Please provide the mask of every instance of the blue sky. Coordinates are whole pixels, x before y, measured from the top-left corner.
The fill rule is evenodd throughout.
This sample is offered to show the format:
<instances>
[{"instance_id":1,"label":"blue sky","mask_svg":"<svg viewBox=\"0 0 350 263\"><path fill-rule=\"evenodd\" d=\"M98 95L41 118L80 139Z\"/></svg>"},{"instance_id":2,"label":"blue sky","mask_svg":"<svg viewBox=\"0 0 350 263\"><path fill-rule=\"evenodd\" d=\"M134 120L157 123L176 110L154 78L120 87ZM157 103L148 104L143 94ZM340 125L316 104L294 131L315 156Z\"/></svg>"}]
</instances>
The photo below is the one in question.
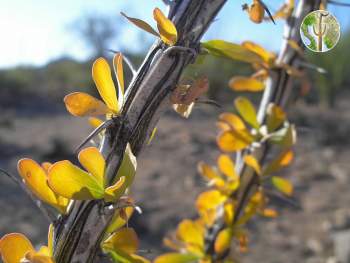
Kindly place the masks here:
<instances>
[{"instance_id":1,"label":"blue sky","mask_svg":"<svg viewBox=\"0 0 350 263\"><path fill-rule=\"evenodd\" d=\"M41 65L65 55L81 60L85 59L90 55L83 42L73 32L72 23L84 14L95 14L118 17L121 10L131 16L141 18L152 23L152 9L157 6L165 10L161 0L43 0L0 0L0 30L1 34L0 49L0 68L6 68L21 65ZM219 38L231 41L238 42L249 39L261 44L272 50L277 50L280 44L283 23L279 22L275 25L265 23L257 25L250 22L246 14L241 11L241 5L246 2L251 2L251 0L228 0L227 4L219 15L217 20L206 34L204 39L214 39ZM122 25L118 23L123 29L119 44L110 48L128 47L132 51L140 51L144 45L139 41L137 29L122 19ZM350 8L331 7L330 11L337 17L343 30L350 27ZM272 10L276 10L283 0L265 0ZM145 33L146 42L151 43L153 38ZM350 0L343 0L344 3Z\"/></svg>"}]
</instances>

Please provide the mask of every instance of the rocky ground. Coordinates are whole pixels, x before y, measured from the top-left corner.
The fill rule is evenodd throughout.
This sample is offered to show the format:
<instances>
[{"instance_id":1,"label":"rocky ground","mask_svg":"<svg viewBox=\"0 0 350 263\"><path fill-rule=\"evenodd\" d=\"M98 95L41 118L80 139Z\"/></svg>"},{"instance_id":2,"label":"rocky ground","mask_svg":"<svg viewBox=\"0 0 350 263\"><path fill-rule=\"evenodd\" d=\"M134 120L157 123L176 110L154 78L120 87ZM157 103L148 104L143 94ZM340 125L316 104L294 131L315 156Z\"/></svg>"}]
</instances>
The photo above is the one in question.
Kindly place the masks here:
<instances>
[{"instance_id":1,"label":"rocky ground","mask_svg":"<svg viewBox=\"0 0 350 263\"><path fill-rule=\"evenodd\" d=\"M270 220L257 218L249 225L251 242L249 253L240 256L240 262L295 263L305 262L312 263L336 263L335 255L342 253L349 243L350 217L350 156L350 109L345 100L334 110L326 110L298 105L298 111L291 113L299 129L299 135L294 164L285 172L295 185L296 191L292 204L275 198L271 202L281 213L277 219ZM151 250L150 258L165 249L162 245L162 238L173 230L182 218L195 216L193 206L196 195L206 187L196 170L197 161L203 160L210 163L214 163L217 153L215 142L215 120L216 110L200 107L189 120L184 120L174 114L166 114L158 126L158 132L151 146L146 147L139 159L137 177L133 190L133 195L138 205L142 207L144 213L135 217L131 223L135 225L142 240L142 248ZM45 115L47 105L35 104L35 108L30 103L22 107L2 108L0 118L0 167L16 174L16 161L22 157L30 157L40 161L68 158L74 160L73 149L91 131L85 120L73 118L65 114L61 106ZM48 222L22 191L6 176L0 175L0 236L6 233L15 231L24 233L37 244L45 242Z\"/></svg>"}]
</instances>

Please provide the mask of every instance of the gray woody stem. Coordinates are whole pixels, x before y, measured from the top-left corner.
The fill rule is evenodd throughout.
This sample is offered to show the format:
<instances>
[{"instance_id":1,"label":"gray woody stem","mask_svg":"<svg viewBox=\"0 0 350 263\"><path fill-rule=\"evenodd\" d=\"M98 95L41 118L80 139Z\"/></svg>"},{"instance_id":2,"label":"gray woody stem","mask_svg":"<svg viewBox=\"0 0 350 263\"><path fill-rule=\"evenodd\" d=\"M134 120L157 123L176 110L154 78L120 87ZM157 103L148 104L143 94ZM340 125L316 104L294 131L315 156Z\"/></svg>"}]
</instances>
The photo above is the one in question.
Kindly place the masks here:
<instances>
[{"instance_id":1,"label":"gray woody stem","mask_svg":"<svg viewBox=\"0 0 350 263\"><path fill-rule=\"evenodd\" d=\"M282 46L277 60L277 64L287 64L291 66L297 66L298 58L298 53L288 44L288 40L294 40L302 47L304 47L301 41L300 32L300 26L304 17L310 12L319 8L321 0L300 0L292 15L287 21L284 29ZM282 68L278 68L270 71L270 77L267 81L266 87L259 107L258 116L259 122L264 124L267 108L270 102L285 108L291 93L292 85L292 77ZM244 155L253 151L256 158L259 160L261 165L262 165L268 152L268 145L264 142L259 148L255 148L241 153L237 159L236 166L241 179L241 183L237 195L238 204L236 205L234 221L235 223L240 217L248 200L256 190L258 185L257 175L253 173L252 169L246 169L243 159ZM214 243L217 235L224 226L223 220L220 218L213 228L208 231L206 241L206 251L218 259L218 255L215 255L214 248Z\"/></svg>"},{"instance_id":2,"label":"gray woody stem","mask_svg":"<svg viewBox=\"0 0 350 263\"><path fill-rule=\"evenodd\" d=\"M127 144L129 142L135 155L139 154L144 143L155 126L161 114L169 106L169 97L186 65L194 60L193 51L198 49L200 39L215 18L217 14L227 0L179 0L172 2L169 16L176 25L179 36L177 47L169 48L159 41L154 44L128 88L126 102L123 108L121 116L115 119L114 124L106 130L100 149L107 160L106 174L108 181L112 182L117 172ZM55 234L54 257L57 263L79 262L83 263L100 262L100 245L104 232L112 217L115 209L107 208L105 203L101 200L81 202L77 201L73 203L69 214L59 219L55 224Z\"/></svg>"}]
</instances>

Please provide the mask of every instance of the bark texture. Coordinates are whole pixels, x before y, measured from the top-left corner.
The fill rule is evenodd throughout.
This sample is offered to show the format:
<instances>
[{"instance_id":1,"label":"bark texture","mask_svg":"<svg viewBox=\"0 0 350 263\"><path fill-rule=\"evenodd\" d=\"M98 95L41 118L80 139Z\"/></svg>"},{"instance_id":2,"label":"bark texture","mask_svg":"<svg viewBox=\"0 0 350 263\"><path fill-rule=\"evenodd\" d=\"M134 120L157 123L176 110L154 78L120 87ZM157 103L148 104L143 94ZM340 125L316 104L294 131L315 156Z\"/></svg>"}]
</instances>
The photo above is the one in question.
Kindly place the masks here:
<instances>
[{"instance_id":1,"label":"bark texture","mask_svg":"<svg viewBox=\"0 0 350 263\"><path fill-rule=\"evenodd\" d=\"M137 156L154 128L162 112L170 105L169 96L174 89L185 67L195 59L197 50L199 50L199 41L227 0L177 0L171 1L169 16L175 24L178 31L179 39L175 47L167 47L160 41L156 41L150 50L129 86L127 90L127 98L120 117L114 119L113 124L106 129L100 148L107 161L106 171L108 180L111 183L117 173L126 145L130 143L133 153ZM114 214L115 208L108 206L101 200L92 201L74 201L68 215L58 219L55 223L55 233L54 256L57 263L66 263L71 262L78 263L101 262L100 243L103 237L105 230Z\"/></svg>"}]
</instances>

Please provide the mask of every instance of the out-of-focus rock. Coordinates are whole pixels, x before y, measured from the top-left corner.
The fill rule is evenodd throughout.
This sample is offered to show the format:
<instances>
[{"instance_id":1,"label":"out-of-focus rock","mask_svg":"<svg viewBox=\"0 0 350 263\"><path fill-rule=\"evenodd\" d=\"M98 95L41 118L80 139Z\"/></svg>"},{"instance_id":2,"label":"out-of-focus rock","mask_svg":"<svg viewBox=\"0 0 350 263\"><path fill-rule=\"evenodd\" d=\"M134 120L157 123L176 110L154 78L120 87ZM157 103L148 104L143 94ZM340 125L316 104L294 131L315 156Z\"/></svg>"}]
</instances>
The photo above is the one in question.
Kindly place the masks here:
<instances>
[{"instance_id":1,"label":"out-of-focus rock","mask_svg":"<svg viewBox=\"0 0 350 263\"><path fill-rule=\"evenodd\" d=\"M339 263L350 263L350 229L342 231L334 231L332 237L333 237L334 245L334 252L335 256Z\"/></svg>"}]
</instances>

